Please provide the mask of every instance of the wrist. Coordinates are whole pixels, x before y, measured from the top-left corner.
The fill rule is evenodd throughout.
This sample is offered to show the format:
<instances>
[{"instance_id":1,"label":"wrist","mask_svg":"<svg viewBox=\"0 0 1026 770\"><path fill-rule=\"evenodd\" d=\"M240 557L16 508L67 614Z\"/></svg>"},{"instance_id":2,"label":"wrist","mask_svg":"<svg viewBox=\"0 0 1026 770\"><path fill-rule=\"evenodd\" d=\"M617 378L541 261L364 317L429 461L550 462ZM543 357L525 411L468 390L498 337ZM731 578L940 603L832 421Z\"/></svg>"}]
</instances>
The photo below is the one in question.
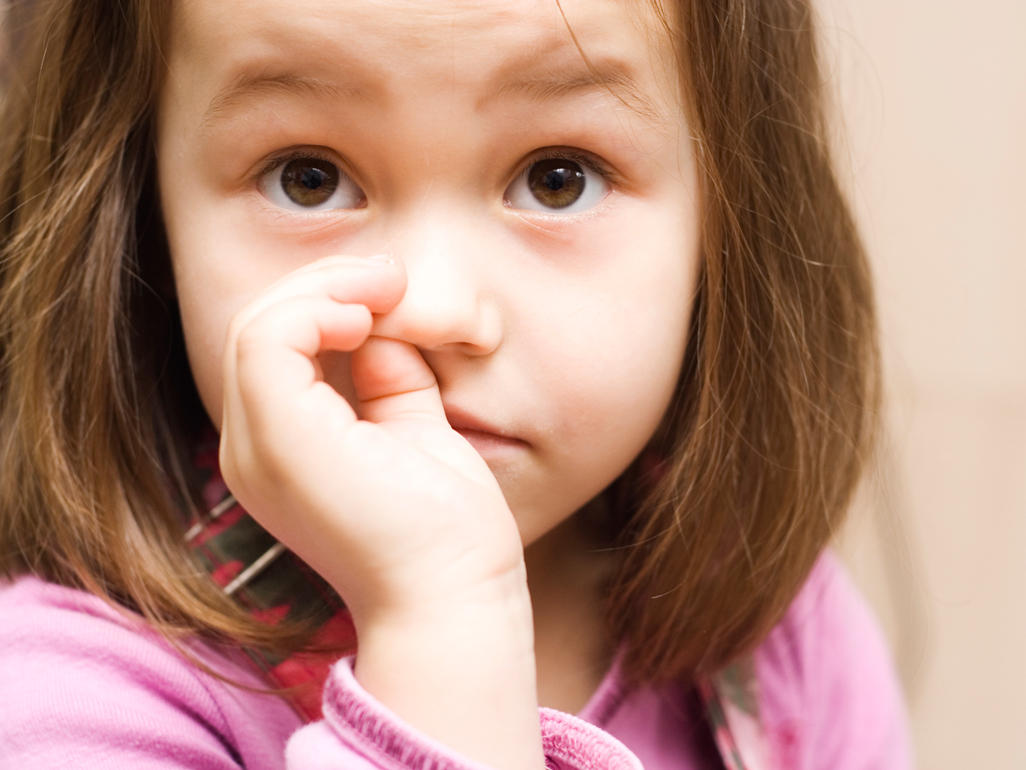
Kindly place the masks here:
<instances>
[{"instance_id":1,"label":"wrist","mask_svg":"<svg viewBox=\"0 0 1026 770\"><path fill-rule=\"evenodd\" d=\"M407 723L474 760L500 768L540 767L543 763L538 719L532 612L523 569L520 575L513 573L444 593L418 592L419 601L395 603L354 614L359 646L354 673L362 687Z\"/></svg>"},{"instance_id":2,"label":"wrist","mask_svg":"<svg viewBox=\"0 0 1026 770\"><path fill-rule=\"evenodd\" d=\"M418 637L425 641L427 637L469 639L493 636L500 632L508 641L533 654L533 631L532 608L523 561L513 568L473 580L454 581L452 574L439 579L433 577L416 581L406 587L394 586L368 601L369 597L349 606L360 642L385 635L401 638Z\"/></svg>"},{"instance_id":3,"label":"wrist","mask_svg":"<svg viewBox=\"0 0 1026 770\"><path fill-rule=\"evenodd\" d=\"M462 568L452 565L425 567L408 564L401 570L390 570L388 580L371 586L364 582L362 591L339 591L351 611L356 629L389 626L415 626L425 623L468 622L476 616L496 616L531 623L531 603L525 564L521 553L516 560L500 567L493 565L486 567L475 565Z\"/></svg>"}]
</instances>

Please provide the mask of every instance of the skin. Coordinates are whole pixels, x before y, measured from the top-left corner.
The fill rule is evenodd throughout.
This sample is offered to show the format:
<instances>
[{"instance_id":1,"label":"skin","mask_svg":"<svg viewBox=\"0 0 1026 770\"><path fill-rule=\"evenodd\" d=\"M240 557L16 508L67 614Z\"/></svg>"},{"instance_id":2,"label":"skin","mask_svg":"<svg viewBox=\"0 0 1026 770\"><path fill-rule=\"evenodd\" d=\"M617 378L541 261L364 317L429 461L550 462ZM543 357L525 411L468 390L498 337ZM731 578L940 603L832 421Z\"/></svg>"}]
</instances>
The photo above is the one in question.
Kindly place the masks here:
<instances>
[{"instance_id":1,"label":"skin","mask_svg":"<svg viewBox=\"0 0 1026 770\"><path fill-rule=\"evenodd\" d=\"M667 49L646 6L607 0L563 0L562 8L589 59L601 71L614 59L631 75L632 87L582 86L587 72L555 2L361 0L184 0L175 6L167 79L159 107L158 164L161 196L190 362L202 400L222 435L221 468L236 496L259 521L328 579L351 606L360 638L357 676L367 689L406 720L471 757L501 767L540 766L536 704L580 708L608 660L595 593L601 565L573 514L611 483L642 450L663 417L678 378L698 260L696 174ZM315 211L282 195L279 156L294 149L345 171L338 194ZM585 195L570 208L544 207L522 173L542 156L569 154L585 172ZM278 79L229 96L224 90L245 72ZM453 694L451 708L429 697L438 690Z\"/></svg>"}]
</instances>

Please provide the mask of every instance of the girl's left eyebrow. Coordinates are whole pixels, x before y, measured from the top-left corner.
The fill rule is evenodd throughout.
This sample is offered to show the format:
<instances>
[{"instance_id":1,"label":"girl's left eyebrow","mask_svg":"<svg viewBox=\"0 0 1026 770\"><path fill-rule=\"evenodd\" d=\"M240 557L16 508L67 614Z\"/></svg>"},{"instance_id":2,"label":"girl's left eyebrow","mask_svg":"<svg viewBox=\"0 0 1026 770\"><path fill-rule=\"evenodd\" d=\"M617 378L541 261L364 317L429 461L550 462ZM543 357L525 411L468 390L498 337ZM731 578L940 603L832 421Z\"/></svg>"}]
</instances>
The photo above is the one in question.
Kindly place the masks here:
<instances>
[{"instance_id":1,"label":"girl's left eyebrow","mask_svg":"<svg viewBox=\"0 0 1026 770\"><path fill-rule=\"evenodd\" d=\"M497 99L520 96L531 101L542 102L588 92L603 91L645 120L656 123L664 121L664 116L647 95L627 63L617 58L605 58L594 61L585 61L578 59L568 66L556 68L546 65L530 64L528 60L513 60L503 67L478 103L480 108Z\"/></svg>"}]
</instances>

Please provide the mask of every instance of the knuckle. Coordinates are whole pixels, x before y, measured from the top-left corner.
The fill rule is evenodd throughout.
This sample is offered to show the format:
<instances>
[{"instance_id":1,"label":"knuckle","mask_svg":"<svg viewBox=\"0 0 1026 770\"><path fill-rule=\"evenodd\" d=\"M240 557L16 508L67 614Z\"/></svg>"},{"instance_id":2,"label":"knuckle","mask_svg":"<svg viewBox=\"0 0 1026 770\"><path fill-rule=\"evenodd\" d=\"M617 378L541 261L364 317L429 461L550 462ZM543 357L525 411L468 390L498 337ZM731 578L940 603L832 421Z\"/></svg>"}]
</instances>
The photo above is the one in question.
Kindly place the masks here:
<instances>
[{"instance_id":1,"label":"knuckle","mask_svg":"<svg viewBox=\"0 0 1026 770\"><path fill-rule=\"evenodd\" d=\"M262 334L258 324L253 321L239 327L234 334L233 339L237 357L243 358L255 351L258 347L258 342L262 339L266 339L266 334Z\"/></svg>"},{"instance_id":2,"label":"knuckle","mask_svg":"<svg viewBox=\"0 0 1026 770\"><path fill-rule=\"evenodd\" d=\"M287 330L296 325L291 313L286 312L289 308L264 310L256 316L244 320L233 332L233 344L236 361L240 364L257 359L260 353L267 351L269 346L280 344L287 335Z\"/></svg>"},{"instance_id":3,"label":"knuckle","mask_svg":"<svg viewBox=\"0 0 1026 770\"><path fill-rule=\"evenodd\" d=\"M246 307L236 313L230 321L227 330L227 338L229 342L235 342L238 338L248 326L252 319L253 313L251 307Z\"/></svg>"}]
</instances>

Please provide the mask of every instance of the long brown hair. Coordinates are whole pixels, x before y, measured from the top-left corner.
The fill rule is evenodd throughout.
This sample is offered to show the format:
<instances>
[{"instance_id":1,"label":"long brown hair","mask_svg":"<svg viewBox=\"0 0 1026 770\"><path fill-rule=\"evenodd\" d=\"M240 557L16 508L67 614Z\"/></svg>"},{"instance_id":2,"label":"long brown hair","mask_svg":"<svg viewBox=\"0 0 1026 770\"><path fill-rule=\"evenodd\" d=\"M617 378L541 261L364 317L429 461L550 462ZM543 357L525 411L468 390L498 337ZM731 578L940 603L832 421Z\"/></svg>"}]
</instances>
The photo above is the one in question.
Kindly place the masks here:
<instances>
[{"instance_id":1,"label":"long brown hair","mask_svg":"<svg viewBox=\"0 0 1026 770\"><path fill-rule=\"evenodd\" d=\"M188 371L170 282L168 256L155 193L153 111L161 84L167 2L120 2L116 10L101 0L36 0L12 7L10 38L19 42L3 88L0 145L0 468L0 574L28 571L63 584L83 588L139 612L172 638L194 632L271 647L289 641L254 622L230 603L188 557L183 543L183 512L196 497L185 460L202 414Z\"/></svg>"},{"instance_id":2,"label":"long brown hair","mask_svg":"<svg viewBox=\"0 0 1026 770\"><path fill-rule=\"evenodd\" d=\"M611 490L628 512L615 524L619 572L612 587L609 617L632 676L646 680L685 675L719 666L756 644L781 616L843 517L869 448L879 392L873 301L863 249L832 169L811 10L808 0L705 0L654 2L677 51L684 104L700 165L703 264L678 394L653 445L660 468L633 466ZM35 0L7 20L22 46L9 65L0 111L0 399L0 574L29 572L108 597L141 613L167 634L192 634L289 649L302 635L262 626L231 605L192 563L183 544L183 504L196 495L186 459L204 417L188 375L154 186L153 111L161 85L168 3L88 0Z\"/></svg>"}]
</instances>

